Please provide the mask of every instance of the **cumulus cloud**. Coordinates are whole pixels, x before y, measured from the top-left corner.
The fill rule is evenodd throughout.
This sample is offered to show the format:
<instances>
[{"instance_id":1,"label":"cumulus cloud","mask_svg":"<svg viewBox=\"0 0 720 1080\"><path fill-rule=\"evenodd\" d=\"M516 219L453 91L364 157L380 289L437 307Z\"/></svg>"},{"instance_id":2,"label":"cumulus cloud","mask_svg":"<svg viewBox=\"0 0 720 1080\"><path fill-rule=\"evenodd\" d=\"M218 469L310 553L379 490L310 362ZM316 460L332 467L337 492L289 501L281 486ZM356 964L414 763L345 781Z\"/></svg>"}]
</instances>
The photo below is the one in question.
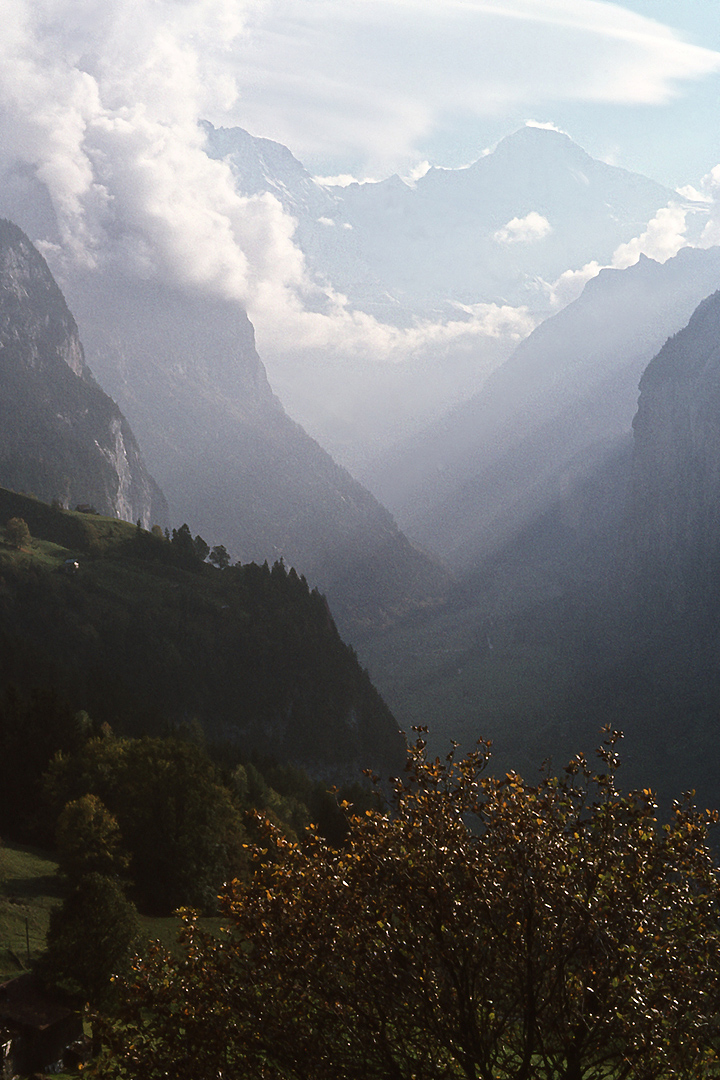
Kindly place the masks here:
<instances>
[{"instance_id":1,"label":"cumulus cloud","mask_svg":"<svg viewBox=\"0 0 720 1080\"><path fill-rule=\"evenodd\" d=\"M691 207L706 215L707 219L697 241L698 246L703 247L715 246L720 244L720 165L716 165L710 172L703 176L697 187L689 185L679 189L679 194L690 203Z\"/></svg>"},{"instance_id":2,"label":"cumulus cloud","mask_svg":"<svg viewBox=\"0 0 720 1080\"><path fill-rule=\"evenodd\" d=\"M271 319L257 321L260 347L279 355L289 348L293 354L323 350L345 359L355 357L365 359L371 356L375 362L395 364L427 356L438 351L475 348L482 340L503 339L518 343L533 330L539 320L526 308L488 303L454 306L459 313L458 317L442 321L418 320L414 326L403 328L379 322L372 316L349 306L346 297L328 289L326 311L310 311L298 303L276 309Z\"/></svg>"},{"instance_id":3,"label":"cumulus cloud","mask_svg":"<svg viewBox=\"0 0 720 1080\"><path fill-rule=\"evenodd\" d=\"M686 245L686 211L680 205L671 205L661 208L648 224L644 232L627 243L619 246L613 254L612 267L623 268L636 264L642 254L662 263L677 254L680 249Z\"/></svg>"},{"instance_id":4,"label":"cumulus cloud","mask_svg":"<svg viewBox=\"0 0 720 1080\"><path fill-rule=\"evenodd\" d=\"M317 176L313 177L314 181L322 186L333 187L346 187L362 181L350 174L340 174L335 176Z\"/></svg>"},{"instance_id":5,"label":"cumulus cloud","mask_svg":"<svg viewBox=\"0 0 720 1080\"><path fill-rule=\"evenodd\" d=\"M559 309L569 304L580 295L588 281L598 275L603 267L594 259L577 270L570 269L561 274L559 278L551 284L543 283L552 307Z\"/></svg>"},{"instance_id":6,"label":"cumulus cloud","mask_svg":"<svg viewBox=\"0 0 720 1080\"><path fill-rule=\"evenodd\" d=\"M494 233L494 239L499 243L505 244L518 243L532 243L543 239L552 232L552 227L547 218L535 211L531 211L522 218L514 217L502 228Z\"/></svg>"},{"instance_id":7,"label":"cumulus cloud","mask_svg":"<svg viewBox=\"0 0 720 1080\"><path fill-rule=\"evenodd\" d=\"M147 5L93 0L0 0L4 31L0 44L0 143L4 167L20 164L46 186L57 220L57 235L41 244L56 272L71 274L79 268L113 265L146 279L153 277L238 300L249 311L262 346L282 351L291 340L294 348L328 348L371 356L391 362L437 344L467 341L531 329L527 313L479 308L443 324L423 322L407 330L383 325L371 316L350 309L345 298L311 279L294 235L295 223L271 194L239 196L228 165L207 156L198 119L230 108L238 95L227 58L265 5L235 0L160 0Z\"/></svg>"},{"instance_id":8,"label":"cumulus cloud","mask_svg":"<svg viewBox=\"0 0 720 1080\"><path fill-rule=\"evenodd\" d=\"M270 195L245 200L236 194L228 167L205 156L198 118L209 104L232 104L237 91L214 59L243 31L242 6L230 0L201 0L182 4L161 0L152 5L106 4L98 0L9 0L0 6L5 32L0 40L0 105L1 143L6 164L21 161L46 186L57 217L60 239L55 259L95 266L111 259L144 276L155 274L250 301L270 272L281 289L294 287L303 277L302 257L292 243L292 226Z\"/></svg>"},{"instance_id":9,"label":"cumulus cloud","mask_svg":"<svg viewBox=\"0 0 720 1080\"><path fill-rule=\"evenodd\" d=\"M562 134L569 135L569 133L552 122L543 122L530 119L525 122L526 127L537 128L537 129L554 131L554 132Z\"/></svg>"},{"instance_id":10,"label":"cumulus cloud","mask_svg":"<svg viewBox=\"0 0 720 1080\"><path fill-rule=\"evenodd\" d=\"M564 307L579 296L588 280L596 276L605 268L623 269L636 264L642 255L661 263L674 256L685 246L691 246L687 236L687 210L679 204L671 204L657 211L642 233L616 249L609 264L605 267L593 260L578 270L567 270L553 283L542 283L553 308ZM717 175L720 182L720 167Z\"/></svg>"},{"instance_id":11,"label":"cumulus cloud","mask_svg":"<svg viewBox=\"0 0 720 1080\"><path fill-rule=\"evenodd\" d=\"M57 233L44 244L55 269L115 264L146 279L153 276L234 299L246 306L264 348L325 348L394 362L433 348L459 347L506 335L517 340L532 329L533 320L524 308L479 304L441 322L422 321L407 329L388 326L350 307L345 298L312 279L294 237L295 224L272 195L238 196L228 165L205 155L198 119L240 124L290 144L300 153L331 147L335 156L347 150L362 163L366 177L389 165L412 177L422 175L416 146L425 134L458 110L479 116L509 100L588 100L657 101L667 99L679 82L719 69L719 54L686 43L661 25L600 0L446 0L346 0L342 5L317 0L181 0L0 0L0 155L6 167L18 162L46 187L57 219ZM500 243L531 242L548 233L549 223L536 211L506 224ZM672 214L637 244L669 251L674 241L662 236L680 226ZM324 178L323 184L353 182L350 174Z\"/></svg>"}]
</instances>

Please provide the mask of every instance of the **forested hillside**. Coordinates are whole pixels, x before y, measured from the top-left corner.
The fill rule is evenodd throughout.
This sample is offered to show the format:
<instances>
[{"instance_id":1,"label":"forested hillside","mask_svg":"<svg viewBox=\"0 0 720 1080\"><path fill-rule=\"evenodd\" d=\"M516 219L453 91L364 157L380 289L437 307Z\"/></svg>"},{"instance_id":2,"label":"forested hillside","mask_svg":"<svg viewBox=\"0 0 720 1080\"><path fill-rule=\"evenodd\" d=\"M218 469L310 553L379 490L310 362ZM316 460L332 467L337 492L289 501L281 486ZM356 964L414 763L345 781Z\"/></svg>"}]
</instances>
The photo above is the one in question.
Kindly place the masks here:
<instances>
[{"instance_id":1,"label":"forested hillside","mask_svg":"<svg viewBox=\"0 0 720 1080\"><path fill-rule=\"evenodd\" d=\"M52 737L52 718L85 709L97 724L109 723L117 732L158 734L185 724L199 725L209 741L237 746L245 753L303 765L318 775L338 779L359 775L363 767L387 768L401 748L393 718L351 650L341 640L324 598L285 564L230 566L223 548L214 549L183 527L163 536L113 519L55 509L30 498L0 489L0 521L25 520L31 537L25 541L0 532L0 685L5 696L1 712L5 739L15 736L30 754ZM203 561L210 553L215 565Z\"/></svg>"}]
</instances>

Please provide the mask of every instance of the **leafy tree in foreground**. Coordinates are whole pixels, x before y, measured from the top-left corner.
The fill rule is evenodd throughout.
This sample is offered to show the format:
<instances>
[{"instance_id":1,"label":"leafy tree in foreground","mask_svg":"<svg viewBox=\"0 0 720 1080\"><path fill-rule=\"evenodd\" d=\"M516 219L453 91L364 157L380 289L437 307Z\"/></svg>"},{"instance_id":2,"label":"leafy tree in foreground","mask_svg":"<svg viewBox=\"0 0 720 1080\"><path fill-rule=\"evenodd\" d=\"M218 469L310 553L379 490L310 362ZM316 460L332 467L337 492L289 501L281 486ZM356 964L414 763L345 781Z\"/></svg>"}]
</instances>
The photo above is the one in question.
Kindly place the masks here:
<instances>
[{"instance_id":1,"label":"leafy tree in foreground","mask_svg":"<svg viewBox=\"0 0 720 1080\"><path fill-rule=\"evenodd\" d=\"M615 786L617 732L608 731L599 774L579 755L559 779L545 775L533 786L512 773L500 779L483 775L489 751L485 744L461 760L427 760L422 737L409 752L406 778L396 781L393 813L370 811L351 819L349 841L335 850L311 832L303 844L290 843L269 825L255 856L255 873L247 882L235 882L223 901L228 926L219 936L201 932L192 912L185 915L181 958L156 947L135 965L135 979L126 985L119 1016L103 1028L104 1048L94 1075L203 1080L223 1076L331 1080L419 1080L458 1077L504 1080L656 1080L717 1075L720 886L707 845L707 827L717 815L700 815L686 802L675 806L671 824L659 827L650 791L622 795Z\"/></svg>"}]
</instances>

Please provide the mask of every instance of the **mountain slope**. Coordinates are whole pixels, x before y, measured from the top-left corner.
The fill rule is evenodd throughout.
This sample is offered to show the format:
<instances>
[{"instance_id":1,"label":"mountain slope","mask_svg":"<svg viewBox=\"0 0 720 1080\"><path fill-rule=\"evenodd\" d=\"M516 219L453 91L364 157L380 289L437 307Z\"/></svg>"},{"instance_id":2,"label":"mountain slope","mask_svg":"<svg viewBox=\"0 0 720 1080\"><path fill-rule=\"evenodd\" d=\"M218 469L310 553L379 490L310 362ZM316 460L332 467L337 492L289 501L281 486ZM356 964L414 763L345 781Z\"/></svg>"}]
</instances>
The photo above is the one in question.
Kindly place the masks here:
<instances>
[{"instance_id":1,"label":"mountain slope","mask_svg":"<svg viewBox=\"0 0 720 1080\"><path fill-rule=\"evenodd\" d=\"M464 169L432 168L411 188L394 178L377 185L353 185L341 191L343 213L361 238L365 257L379 278L402 297L433 300L449 299L468 304L487 301L545 307L536 279L553 280L570 267L579 268L592 259L608 263L616 246L639 234L650 217L673 197L673 193L646 178L595 160L563 133L528 126L501 140L494 150ZM526 221L532 215L525 229L506 227L515 220Z\"/></svg>"},{"instance_id":2,"label":"mountain slope","mask_svg":"<svg viewBox=\"0 0 720 1080\"><path fill-rule=\"evenodd\" d=\"M0 482L8 487L35 492L40 498L94 504L101 512L149 524L166 521L167 508L161 492L147 471L131 429L115 403L99 388L86 365L75 322L44 260L19 228L8 221L0 221Z\"/></svg>"},{"instance_id":3,"label":"mountain slope","mask_svg":"<svg viewBox=\"0 0 720 1080\"><path fill-rule=\"evenodd\" d=\"M411 186L395 175L383 181L328 188L315 181L285 146L249 135L244 129L216 129L204 123L208 153L229 163L242 194L273 193L297 222L296 238L314 270L348 295L354 305L402 323L410 313L450 301L516 303L547 307L536 279L553 280L570 267L577 269L593 258L608 263L616 246L639 234L650 217L676 195L672 191L640 175L595 160L562 132L527 126L501 140L495 148L464 169L432 168ZM501 234L508 223L533 213L546 219L548 226L532 229Z\"/></svg>"},{"instance_id":4,"label":"mountain slope","mask_svg":"<svg viewBox=\"0 0 720 1080\"><path fill-rule=\"evenodd\" d=\"M107 722L118 731L156 734L183 724L199 724L210 741L238 746L245 754L303 765L315 773L343 779L366 767L387 767L402 755L396 724L349 647L342 642L323 597L280 563L215 569L180 545L118 520L58 510L31 498L0 489L0 522L19 515L28 522L33 538L17 551L0 528L0 693L0 727L16 693L63 702L71 711L86 710L97 724ZM63 572L65 559L73 557L79 565L74 573Z\"/></svg>"},{"instance_id":5,"label":"mountain slope","mask_svg":"<svg viewBox=\"0 0 720 1080\"><path fill-rule=\"evenodd\" d=\"M493 739L498 750L497 768L530 766L533 758L552 757L555 763L597 743L600 726L608 723L624 731L624 782L653 788L660 796L664 814L681 791L694 788L702 805L720 805L720 670L718 666L720 585L720 292L700 303L685 327L668 340L644 370L632 435L605 455L583 453L583 471L492 554L474 563L444 610L366 642L364 659L402 726L421 720L430 724L439 750L451 736L470 743L479 736Z\"/></svg>"},{"instance_id":6,"label":"mountain slope","mask_svg":"<svg viewBox=\"0 0 720 1080\"><path fill-rule=\"evenodd\" d=\"M628 542L634 573L646 581L656 599L662 598L677 612L689 605L716 605L720 599L717 576L720 559L720 291L701 302L686 327L669 339L645 370L640 385L640 398L633 426L635 437L632 486L632 506Z\"/></svg>"},{"instance_id":7,"label":"mountain slope","mask_svg":"<svg viewBox=\"0 0 720 1080\"><path fill-rule=\"evenodd\" d=\"M256 350L252 326L239 305L116 276L93 275L73 283L73 303L94 370L119 401L137 431L149 463L167 495L173 520L184 521L214 544L223 543L233 556L244 561L282 558L328 594L333 610L344 626L381 625L414 608L441 601L447 586L447 573L411 546L387 511L288 416L272 392Z\"/></svg>"},{"instance_id":8,"label":"mountain slope","mask_svg":"<svg viewBox=\"0 0 720 1080\"><path fill-rule=\"evenodd\" d=\"M306 348L289 338L263 351L271 381L293 417L366 483L373 474L366 467L377 455L477 392L486 376L506 359L535 322L553 312L552 284L566 270L577 270L593 260L608 264L618 245L642 234L649 219L678 195L644 177L594 160L563 133L528 126L502 140L495 148L464 169L433 168L412 185L395 176L382 181L329 187L317 182L287 148L239 129L217 129L205 124L207 154L228 164L240 194L251 196L266 192L276 197L295 222L294 238L314 279L347 297L347 309L369 313L387 328L364 341ZM389 360L383 356L392 341Z\"/></svg>"},{"instance_id":9,"label":"mountain slope","mask_svg":"<svg viewBox=\"0 0 720 1080\"><path fill-rule=\"evenodd\" d=\"M593 446L611 442L629 431L637 403L637 386L644 367L669 336L684 325L698 302L720 284L720 248L685 249L662 265L645 258L626 270L605 270L589 282L579 299L538 327L471 400L385 458L364 479L394 511L402 525L421 542L451 558L458 566L469 566L554 499L584 471L583 456Z\"/></svg>"}]
</instances>

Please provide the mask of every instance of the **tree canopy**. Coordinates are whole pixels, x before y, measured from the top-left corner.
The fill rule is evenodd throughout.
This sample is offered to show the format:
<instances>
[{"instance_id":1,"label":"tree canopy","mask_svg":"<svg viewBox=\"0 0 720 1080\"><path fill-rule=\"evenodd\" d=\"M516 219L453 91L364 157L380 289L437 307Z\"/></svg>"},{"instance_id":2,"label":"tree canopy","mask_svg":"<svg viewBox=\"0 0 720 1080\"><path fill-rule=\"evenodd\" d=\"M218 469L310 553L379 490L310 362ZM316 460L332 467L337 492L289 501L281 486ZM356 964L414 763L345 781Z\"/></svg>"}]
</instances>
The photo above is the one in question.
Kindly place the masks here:
<instances>
[{"instance_id":1,"label":"tree canopy","mask_svg":"<svg viewBox=\"0 0 720 1080\"><path fill-rule=\"evenodd\" d=\"M8 540L15 548L20 549L24 547L30 542L31 538L30 530L25 520L16 516L9 519L6 525L5 529Z\"/></svg>"},{"instance_id":2,"label":"tree canopy","mask_svg":"<svg viewBox=\"0 0 720 1080\"><path fill-rule=\"evenodd\" d=\"M91 738L72 756L57 755L48 771L45 785L47 796L60 814L59 825L60 856L66 869L84 858L87 869L108 871L106 863L122 861L121 841L131 856L130 869L138 902L145 911L166 914L186 903L214 909L221 885L242 867L245 835L239 810L203 749L177 738L120 739L110 734Z\"/></svg>"},{"instance_id":3,"label":"tree canopy","mask_svg":"<svg viewBox=\"0 0 720 1080\"><path fill-rule=\"evenodd\" d=\"M232 884L221 900L227 926L219 935L201 931L193 912L185 912L180 955L155 946L135 964L135 976L125 986L119 1013L103 1029L104 1049L94 1067L96 1076L204 1078L233 1075L291 1080L427 1080L457 1076L483 1080L644 1080L712 1076L717 1066L720 886L706 835L718 815L698 812L687 798L674 806L671 822L661 826L650 790L621 794L616 784L618 732L607 730L598 772L578 755L559 777L545 773L532 785L515 774L487 776L488 743L461 758L428 759L422 734L409 750L405 777L395 780L392 809L350 817L347 842L334 848L312 830L296 844L265 822L252 873Z\"/></svg>"}]
</instances>

